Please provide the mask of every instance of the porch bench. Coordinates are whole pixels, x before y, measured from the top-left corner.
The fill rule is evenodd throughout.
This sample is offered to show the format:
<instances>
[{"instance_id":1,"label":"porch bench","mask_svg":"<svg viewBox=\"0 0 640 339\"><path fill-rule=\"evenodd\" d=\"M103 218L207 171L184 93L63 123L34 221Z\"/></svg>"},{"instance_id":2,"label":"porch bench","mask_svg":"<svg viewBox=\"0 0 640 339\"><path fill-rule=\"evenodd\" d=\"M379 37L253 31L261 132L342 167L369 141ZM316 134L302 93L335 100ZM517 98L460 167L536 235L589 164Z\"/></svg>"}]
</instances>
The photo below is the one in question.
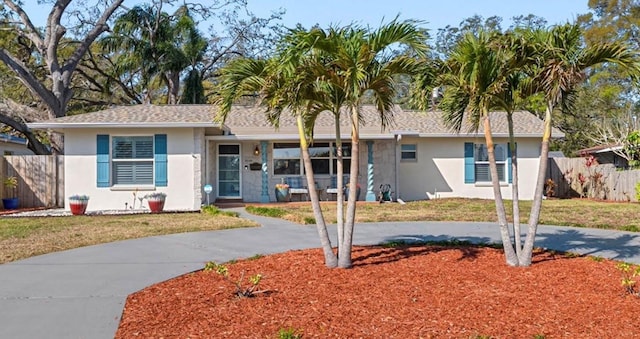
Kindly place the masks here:
<instances>
[{"instance_id":1,"label":"porch bench","mask_svg":"<svg viewBox=\"0 0 640 339\"><path fill-rule=\"evenodd\" d=\"M302 177L285 177L285 183L289 185L289 192L291 196L298 195L300 201L308 200L309 194L307 187L303 185Z\"/></svg>"},{"instance_id":2,"label":"porch bench","mask_svg":"<svg viewBox=\"0 0 640 339\"><path fill-rule=\"evenodd\" d=\"M331 176L331 184L325 191L327 195L327 197L333 197L333 195L337 195L336 196L335 200L337 200L338 189L337 186L337 176L333 175L335 176ZM343 175L343 193L345 188L349 181L349 175Z\"/></svg>"}]
</instances>

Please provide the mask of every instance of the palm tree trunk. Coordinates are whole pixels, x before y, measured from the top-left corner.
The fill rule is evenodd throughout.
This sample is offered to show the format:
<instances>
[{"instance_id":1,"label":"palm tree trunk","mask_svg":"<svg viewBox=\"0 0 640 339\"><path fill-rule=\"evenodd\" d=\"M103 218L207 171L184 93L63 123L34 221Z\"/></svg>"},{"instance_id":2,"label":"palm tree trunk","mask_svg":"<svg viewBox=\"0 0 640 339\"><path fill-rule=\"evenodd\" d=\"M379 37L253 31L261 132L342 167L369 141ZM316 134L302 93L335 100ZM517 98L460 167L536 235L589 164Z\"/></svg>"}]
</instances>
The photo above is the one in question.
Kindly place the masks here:
<instances>
[{"instance_id":1,"label":"palm tree trunk","mask_svg":"<svg viewBox=\"0 0 640 339\"><path fill-rule=\"evenodd\" d=\"M343 177L344 171L343 160L342 143L340 133L340 113L338 109L337 113L334 112L335 120L336 142L337 166L336 173L336 185L337 191L336 198L337 200L336 205L336 209L338 245L338 249L343 242L344 228L344 192L343 190L344 186ZM338 252L338 257L340 257L341 252Z\"/></svg>"},{"instance_id":2,"label":"palm tree trunk","mask_svg":"<svg viewBox=\"0 0 640 339\"><path fill-rule=\"evenodd\" d=\"M359 124L358 107L356 106L352 106L350 114L352 128L351 139L352 146L350 175L349 182L349 193L348 197L344 236L343 242L339 246L339 250L338 267L343 268L350 268L352 265L351 253L355 219L356 207L356 195L359 170Z\"/></svg>"},{"instance_id":3,"label":"palm tree trunk","mask_svg":"<svg viewBox=\"0 0 640 339\"><path fill-rule=\"evenodd\" d=\"M517 150L513 128L513 116L512 112L508 112L507 115L509 135L509 144L508 146L510 150L511 160L512 182L512 194L513 216L514 242L517 257L519 258L521 255L522 246L521 239L520 214L519 207L519 194L518 175L517 154Z\"/></svg>"},{"instance_id":4,"label":"palm tree trunk","mask_svg":"<svg viewBox=\"0 0 640 339\"><path fill-rule=\"evenodd\" d=\"M522 254L519 259L522 266L531 266L533 248L542 206L542 199L547 168L548 161L549 143L551 136L551 129L553 105L551 102L548 102L545 114L544 128L544 132L541 144L541 150L538 174L531 211L528 223L528 229Z\"/></svg>"},{"instance_id":5,"label":"palm tree trunk","mask_svg":"<svg viewBox=\"0 0 640 339\"><path fill-rule=\"evenodd\" d=\"M494 148L494 144L491 129L490 119L487 111L484 112L484 132L488 154L491 177L499 226L505 254L505 258L508 265L513 266L518 266L518 259L512 245L507 223L506 213L502 196L498 174Z\"/></svg>"},{"instance_id":6,"label":"palm tree trunk","mask_svg":"<svg viewBox=\"0 0 640 339\"><path fill-rule=\"evenodd\" d=\"M314 180L313 170L309 153L307 139L304 130L304 125L302 115L298 114L297 119L298 131L300 140L300 144L307 181L309 194L316 223L318 233L325 258L325 265L330 268L335 268L338 264L337 258L333 251L326 225L322 212L318 195L315 187Z\"/></svg>"}]
</instances>

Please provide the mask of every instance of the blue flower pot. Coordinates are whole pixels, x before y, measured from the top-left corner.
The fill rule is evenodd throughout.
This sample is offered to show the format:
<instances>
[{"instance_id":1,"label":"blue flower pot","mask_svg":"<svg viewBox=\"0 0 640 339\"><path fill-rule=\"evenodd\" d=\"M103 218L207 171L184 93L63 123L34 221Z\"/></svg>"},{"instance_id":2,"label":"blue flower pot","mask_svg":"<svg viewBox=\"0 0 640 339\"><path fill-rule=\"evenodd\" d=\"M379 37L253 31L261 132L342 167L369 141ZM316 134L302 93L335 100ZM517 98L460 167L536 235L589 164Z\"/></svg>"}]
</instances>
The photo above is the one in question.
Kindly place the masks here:
<instances>
[{"instance_id":1,"label":"blue flower pot","mask_svg":"<svg viewBox=\"0 0 640 339\"><path fill-rule=\"evenodd\" d=\"M276 201L281 202L288 202L290 201L290 197L289 190L288 188L277 188L276 187L275 192Z\"/></svg>"},{"instance_id":2,"label":"blue flower pot","mask_svg":"<svg viewBox=\"0 0 640 339\"><path fill-rule=\"evenodd\" d=\"M2 199L3 205L5 210L14 210L19 208L19 202L18 198L4 198Z\"/></svg>"}]
</instances>

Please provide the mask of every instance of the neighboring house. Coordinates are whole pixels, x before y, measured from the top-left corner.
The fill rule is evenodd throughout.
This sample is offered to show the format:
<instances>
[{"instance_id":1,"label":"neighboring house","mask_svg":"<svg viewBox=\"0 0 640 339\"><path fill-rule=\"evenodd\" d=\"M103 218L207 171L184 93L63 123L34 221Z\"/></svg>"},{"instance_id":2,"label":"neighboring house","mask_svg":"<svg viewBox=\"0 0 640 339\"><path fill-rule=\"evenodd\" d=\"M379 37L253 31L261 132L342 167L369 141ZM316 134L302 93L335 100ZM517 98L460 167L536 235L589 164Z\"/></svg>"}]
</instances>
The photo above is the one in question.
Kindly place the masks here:
<instances>
[{"instance_id":1,"label":"neighboring house","mask_svg":"<svg viewBox=\"0 0 640 339\"><path fill-rule=\"evenodd\" d=\"M28 124L33 129L48 129L65 134L65 195L90 194L89 210L122 209L134 202L134 198L156 190L167 193L166 210L198 210L207 199L202 187L207 184L214 186L209 200L242 200L246 202L275 202L274 186L286 178L304 176L295 120L289 113L283 113L278 130L267 124L262 107L234 106L224 125L213 122L216 107L208 105L181 105L171 106L140 105L115 108ZM439 197L493 198L482 129L476 133L451 133L442 123L439 112L414 112L395 108L394 120L386 130L382 130L378 113L369 105L362 108L363 124L360 128L359 184L362 188L360 200L375 200L381 184L389 184L395 197L408 201ZM529 112L515 112L514 117L519 159L520 195L521 199L532 199L538 169L543 122ZM317 118L314 134L314 142L310 149L317 187L324 190L331 185L331 179L336 173L334 117L326 111ZM511 175L509 153L506 145L508 136L505 113L492 113L492 127L496 144L496 154L503 196L511 197ZM341 128L345 161L345 174L349 171L351 160L350 128L344 113ZM554 137L563 135L554 130ZM321 191L322 199L328 195Z\"/></svg>"},{"instance_id":2,"label":"neighboring house","mask_svg":"<svg viewBox=\"0 0 640 339\"><path fill-rule=\"evenodd\" d=\"M621 156L615 153L616 152L622 150L623 146L618 144L610 144L608 145L601 145L593 147L582 149L576 152L578 156L583 157L591 155L595 157L599 164L613 164L617 168L628 168L628 161Z\"/></svg>"},{"instance_id":3,"label":"neighboring house","mask_svg":"<svg viewBox=\"0 0 640 339\"><path fill-rule=\"evenodd\" d=\"M27 147L28 143L27 139L22 138L6 134L0 134L0 155L31 155L35 154Z\"/></svg>"}]
</instances>

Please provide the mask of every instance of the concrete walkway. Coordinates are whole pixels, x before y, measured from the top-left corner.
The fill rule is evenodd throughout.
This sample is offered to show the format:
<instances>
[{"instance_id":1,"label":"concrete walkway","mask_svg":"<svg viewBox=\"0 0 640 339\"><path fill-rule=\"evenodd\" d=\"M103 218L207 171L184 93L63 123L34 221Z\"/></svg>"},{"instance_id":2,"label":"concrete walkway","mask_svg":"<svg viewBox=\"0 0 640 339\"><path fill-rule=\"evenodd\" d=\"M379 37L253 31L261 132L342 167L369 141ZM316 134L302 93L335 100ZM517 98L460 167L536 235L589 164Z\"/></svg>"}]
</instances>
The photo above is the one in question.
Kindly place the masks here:
<instances>
[{"instance_id":1,"label":"concrete walkway","mask_svg":"<svg viewBox=\"0 0 640 339\"><path fill-rule=\"evenodd\" d=\"M110 243L49 254L0 265L0 338L112 338L117 329L124 304L128 295L152 284L202 268L207 261L225 262L232 259L320 246L315 226L302 226L281 220L247 215L243 209L236 209L242 216L260 223L263 227L159 236ZM495 223L433 222L392 222L360 224L356 226L354 243L360 245L376 244L387 241L410 240L444 240L453 238L486 243L499 241L499 233ZM536 246L599 256L640 264L640 234L589 229L547 226L539 229ZM336 227L331 227L334 240Z\"/></svg>"}]
</instances>

